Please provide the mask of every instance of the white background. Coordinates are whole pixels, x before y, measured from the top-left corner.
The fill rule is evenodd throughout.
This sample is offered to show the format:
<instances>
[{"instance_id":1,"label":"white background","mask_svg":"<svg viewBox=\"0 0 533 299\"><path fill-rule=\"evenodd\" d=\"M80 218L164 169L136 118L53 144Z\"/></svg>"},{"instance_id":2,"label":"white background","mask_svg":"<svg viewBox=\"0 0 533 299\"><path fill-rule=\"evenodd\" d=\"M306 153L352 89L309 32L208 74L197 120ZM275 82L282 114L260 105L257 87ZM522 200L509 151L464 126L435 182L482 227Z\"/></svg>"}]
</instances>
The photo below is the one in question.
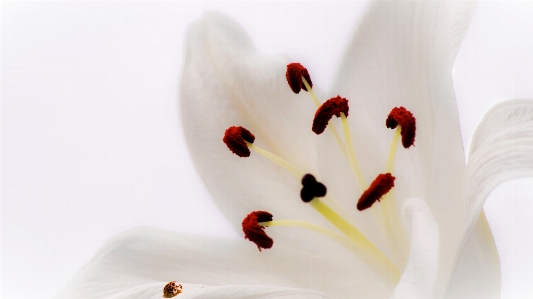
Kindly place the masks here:
<instances>
[{"instance_id":1,"label":"white background","mask_svg":"<svg viewBox=\"0 0 533 299\"><path fill-rule=\"evenodd\" d=\"M187 26L208 8L228 13L246 28L260 51L266 54L284 54L305 64L312 71L313 83L327 90L338 59L363 6L362 2L344 3L245 3L223 2L208 3L108 2L4 3L1 8L1 122L2 126L1 293L3 298L51 298L99 247L109 236L140 225L151 225L179 231L237 237L211 201L196 173L187 152L180 126L178 104L179 84ZM464 143L467 150L476 126L489 108L500 101L515 98L533 98L533 2L480 3L459 55L453 72ZM500 251L503 273L503 298L520 298L533 283L533 180L517 180L497 187L485 206Z\"/></svg>"}]
</instances>

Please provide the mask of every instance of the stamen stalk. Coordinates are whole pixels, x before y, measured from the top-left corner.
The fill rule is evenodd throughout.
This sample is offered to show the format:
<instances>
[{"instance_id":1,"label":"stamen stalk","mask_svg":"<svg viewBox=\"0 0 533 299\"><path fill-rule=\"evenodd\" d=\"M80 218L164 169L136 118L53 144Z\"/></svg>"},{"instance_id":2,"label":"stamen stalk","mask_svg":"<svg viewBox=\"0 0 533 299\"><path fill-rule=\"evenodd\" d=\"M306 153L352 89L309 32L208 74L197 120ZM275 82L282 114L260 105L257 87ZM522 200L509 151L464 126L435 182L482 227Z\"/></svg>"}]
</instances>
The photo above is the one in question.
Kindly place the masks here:
<instances>
[{"instance_id":1,"label":"stamen stalk","mask_svg":"<svg viewBox=\"0 0 533 299\"><path fill-rule=\"evenodd\" d=\"M388 156L388 160L387 164L386 173L393 173L395 158L397 147L400 138L401 128L402 127L398 126L395 131L395 133L392 140L391 145Z\"/></svg>"},{"instance_id":2,"label":"stamen stalk","mask_svg":"<svg viewBox=\"0 0 533 299\"><path fill-rule=\"evenodd\" d=\"M339 147L345 156L346 157L348 157L344 144L338 132L330 120L328 123L328 127L335 139ZM302 81L311 97L318 108L322 105L321 104L306 79L302 76Z\"/></svg>"},{"instance_id":3,"label":"stamen stalk","mask_svg":"<svg viewBox=\"0 0 533 299\"><path fill-rule=\"evenodd\" d=\"M369 240L360 232L341 217L318 198L315 198L309 202L313 208L329 221L357 246L367 256L374 262L369 264L370 266L377 264L382 271L386 273L389 278L395 283L397 283L400 277L400 270L388 259L386 255L382 252Z\"/></svg>"},{"instance_id":4,"label":"stamen stalk","mask_svg":"<svg viewBox=\"0 0 533 299\"><path fill-rule=\"evenodd\" d=\"M405 237L400 220L397 214L397 210L394 197L393 189L386 194L381 202L381 212L383 219L385 229L389 241L391 239L397 250L405 251L406 243ZM393 173L396 153L401 133L401 127L398 125L395 131L390 147L386 169L386 173Z\"/></svg>"},{"instance_id":5,"label":"stamen stalk","mask_svg":"<svg viewBox=\"0 0 533 299\"><path fill-rule=\"evenodd\" d=\"M273 226L292 226L304 228L326 236L342 244L343 246L352 247L354 244L342 234L335 231L313 223L311 222L299 220L272 220L274 221L260 222L259 225L268 227Z\"/></svg>"},{"instance_id":6,"label":"stamen stalk","mask_svg":"<svg viewBox=\"0 0 533 299\"><path fill-rule=\"evenodd\" d=\"M348 155L351 168L357 183L362 193L367 187L367 185L357 160L353 146L350 132L348 123L345 114L342 112L340 112L343 125L345 136L346 144L346 148Z\"/></svg>"},{"instance_id":7,"label":"stamen stalk","mask_svg":"<svg viewBox=\"0 0 533 299\"><path fill-rule=\"evenodd\" d=\"M249 149L253 150L268 159L289 171L290 172L296 177L300 180L304 173L300 171L294 166L289 162L282 158L266 150L261 148L256 145L255 144L246 142L248 146Z\"/></svg>"},{"instance_id":8,"label":"stamen stalk","mask_svg":"<svg viewBox=\"0 0 533 299\"><path fill-rule=\"evenodd\" d=\"M311 97L316 105L317 107L317 108L321 106L321 104L320 102L313 91L311 87L305 78L302 75L302 81Z\"/></svg>"}]
</instances>

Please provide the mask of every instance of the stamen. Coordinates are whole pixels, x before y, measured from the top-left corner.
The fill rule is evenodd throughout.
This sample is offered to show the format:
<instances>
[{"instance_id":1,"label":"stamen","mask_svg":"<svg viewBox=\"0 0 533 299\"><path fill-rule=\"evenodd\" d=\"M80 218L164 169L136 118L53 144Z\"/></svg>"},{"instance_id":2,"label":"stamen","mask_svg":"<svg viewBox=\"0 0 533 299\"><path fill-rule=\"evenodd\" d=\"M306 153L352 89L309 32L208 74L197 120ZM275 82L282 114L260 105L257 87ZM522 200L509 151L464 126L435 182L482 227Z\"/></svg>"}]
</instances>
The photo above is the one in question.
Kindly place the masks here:
<instances>
[{"instance_id":1,"label":"stamen","mask_svg":"<svg viewBox=\"0 0 533 299\"><path fill-rule=\"evenodd\" d=\"M349 125L347 121L346 115L341 111L341 118L343 125L345 136L349 161L351 168L357 183L361 191L365 189L367 185L361 169L357 161L355 151L353 147L353 143L351 138L351 134L349 129Z\"/></svg>"},{"instance_id":2,"label":"stamen","mask_svg":"<svg viewBox=\"0 0 533 299\"><path fill-rule=\"evenodd\" d=\"M297 220L272 220L274 221L259 222L258 225L266 227L278 226L287 227L299 227L307 229L324 235L342 244L346 243L347 240L351 245L351 243L344 235L339 233L335 231L307 221Z\"/></svg>"},{"instance_id":3,"label":"stamen","mask_svg":"<svg viewBox=\"0 0 533 299\"><path fill-rule=\"evenodd\" d=\"M260 252L262 247L264 249L270 249L273 245L273 239L268 236L264 231L265 227L258 224L261 222L267 222L272 221L272 214L265 211L254 211L245 217L242 223L242 228L245 235L245 238L256 244Z\"/></svg>"},{"instance_id":4,"label":"stamen","mask_svg":"<svg viewBox=\"0 0 533 299\"><path fill-rule=\"evenodd\" d=\"M303 86L302 78L306 80L308 83L307 85L311 87L313 85L309 75L307 69L299 63L291 63L287 65L286 78L289 85L292 91L297 94L302 90L308 91L308 89L304 84Z\"/></svg>"},{"instance_id":5,"label":"stamen","mask_svg":"<svg viewBox=\"0 0 533 299\"><path fill-rule=\"evenodd\" d=\"M343 154L347 157L347 154L346 149L343 142L334 125L329 121L327 126L330 130ZM306 78L302 77L303 84L304 84L307 89L307 90L317 107L317 110L321 105L319 101L311 87L305 79Z\"/></svg>"},{"instance_id":6,"label":"stamen","mask_svg":"<svg viewBox=\"0 0 533 299\"><path fill-rule=\"evenodd\" d=\"M411 112L409 112L406 108L402 107L396 107L391 110L386 121L386 125L388 128L395 129L399 124L401 128L402 143L404 148L408 148L414 144L415 138L416 124L416 120Z\"/></svg>"},{"instance_id":7,"label":"stamen","mask_svg":"<svg viewBox=\"0 0 533 299\"><path fill-rule=\"evenodd\" d=\"M300 178L304 174L300 171L294 166L289 162L282 158L264 149L263 149L256 145L251 143L247 143L248 148L258 153L292 173L295 177Z\"/></svg>"},{"instance_id":8,"label":"stamen","mask_svg":"<svg viewBox=\"0 0 533 299\"><path fill-rule=\"evenodd\" d=\"M341 117L341 113L343 113L347 116L349 111L348 100L339 96L337 96L328 100L321 105L316 112L313 122L312 131L318 135L322 133L327 126L330 119L334 116Z\"/></svg>"},{"instance_id":9,"label":"stamen","mask_svg":"<svg viewBox=\"0 0 533 299\"><path fill-rule=\"evenodd\" d=\"M250 151L247 145L254 143L255 137L251 132L244 128L240 126L232 126L227 129L223 138L223 141L232 152L240 157L250 157Z\"/></svg>"},{"instance_id":10,"label":"stamen","mask_svg":"<svg viewBox=\"0 0 533 299\"><path fill-rule=\"evenodd\" d=\"M374 180L370 186L361 196L358 202L357 207L358 211L362 211L372 206L375 202L380 200L382 196L389 192L394 186L394 182L395 178L389 173L384 174L379 174L375 180Z\"/></svg>"},{"instance_id":11,"label":"stamen","mask_svg":"<svg viewBox=\"0 0 533 299\"><path fill-rule=\"evenodd\" d=\"M172 298L182 293L183 288L181 284L177 283L175 282L177 281L172 281L165 285L165 286L163 290L163 297L166 298Z\"/></svg>"},{"instance_id":12,"label":"stamen","mask_svg":"<svg viewBox=\"0 0 533 299\"><path fill-rule=\"evenodd\" d=\"M302 183L303 187L301 190L301 198L304 202L308 202L312 200L313 198L318 197L323 197L325 196L327 192L327 188L321 183L316 181L315 177L314 176L310 174L306 174L302 179Z\"/></svg>"}]
</instances>

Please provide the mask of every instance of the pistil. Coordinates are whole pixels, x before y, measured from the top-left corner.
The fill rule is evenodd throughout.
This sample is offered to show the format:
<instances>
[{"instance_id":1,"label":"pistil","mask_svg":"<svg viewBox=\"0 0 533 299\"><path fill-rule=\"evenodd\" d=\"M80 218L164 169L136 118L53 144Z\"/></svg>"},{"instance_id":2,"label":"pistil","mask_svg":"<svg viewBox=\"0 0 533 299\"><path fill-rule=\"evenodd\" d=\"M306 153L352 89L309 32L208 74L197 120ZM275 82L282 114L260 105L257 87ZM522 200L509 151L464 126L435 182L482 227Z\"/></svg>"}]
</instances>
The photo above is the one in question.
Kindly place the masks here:
<instances>
[{"instance_id":1,"label":"pistil","mask_svg":"<svg viewBox=\"0 0 533 299\"><path fill-rule=\"evenodd\" d=\"M400 272L396 266L389 260L385 254L359 231L326 204L319 199L325 196L327 192L326 187L315 179L311 174L306 174L302 179L302 183L303 187L301 191L301 198L304 202L308 203L327 220L331 223L350 240L358 249L357 256L371 266L378 265L381 271L385 273L395 284L399 278Z\"/></svg>"},{"instance_id":2,"label":"pistil","mask_svg":"<svg viewBox=\"0 0 533 299\"><path fill-rule=\"evenodd\" d=\"M349 239L361 250L363 254L359 253L357 254L360 259L364 261L367 265L372 266L376 265L391 279L393 283L397 283L400 277L400 271L385 254L359 231L318 198L316 197L308 203L319 213L331 223Z\"/></svg>"}]
</instances>

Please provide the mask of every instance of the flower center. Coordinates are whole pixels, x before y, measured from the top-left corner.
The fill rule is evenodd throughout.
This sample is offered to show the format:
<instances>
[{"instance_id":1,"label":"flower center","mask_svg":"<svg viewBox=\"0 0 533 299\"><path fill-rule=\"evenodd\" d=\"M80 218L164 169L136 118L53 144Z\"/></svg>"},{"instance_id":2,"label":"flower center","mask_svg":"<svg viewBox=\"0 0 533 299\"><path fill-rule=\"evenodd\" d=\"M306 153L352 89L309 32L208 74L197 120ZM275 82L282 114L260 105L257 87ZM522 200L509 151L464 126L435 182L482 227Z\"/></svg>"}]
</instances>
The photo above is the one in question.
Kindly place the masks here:
<instances>
[{"instance_id":1,"label":"flower center","mask_svg":"<svg viewBox=\"0 0 533 299\"><path fill-rule=\"evenodd\" d=\"M307 69L298 63L292 63L287 66L286 78L291 90L297 94L303 89L308 92L318 109L315 114L312 124L312 131L319 136L328 128L348 161L356 182L362 192L359 199L354 203L360 212L370 208L377 202L381 202L381 209L370 209L375 217L381 216L384 224L382 232L392 244L405 244L401 223L398 218L392 190L396 178L392 175L397 145L401 134L403 147L408 148L414 145L416 126L416 121L411 112L403 107L393 108L386 120L386 127L396 129L389 152L385 173L377 175L376 179L368 186L366 182L356 156L347 119L349 110L348 100L339 96L330 99L321 104L312 90L312 83ZM310 174L305 174L287 160L264 149L254 144L255 136L249 131L242 127L233 126L226 130L223 140L231 152L241 157L250 157L250 150L256 152L292 173L302 184L300 195L303 202L307 203L334 226L339 231L334 231L315 224L299 220L273 220L273 215L265 211L255 211L246 216L242 222L242 226L245 238L255 243L259 250L272 248L274 241L265 232L265 228L269 226L297 226L323 234L336 241L351 250L364 262L380 273L385 275L395 283L399 280L400 272L398 268L384 253L359 231L319 198L328 196L329 201L336 202L332 197L327 195L327 187ZM344 132L344 142L331 121L333 116L340 117Z\"/></svg>"}]
</instances>

